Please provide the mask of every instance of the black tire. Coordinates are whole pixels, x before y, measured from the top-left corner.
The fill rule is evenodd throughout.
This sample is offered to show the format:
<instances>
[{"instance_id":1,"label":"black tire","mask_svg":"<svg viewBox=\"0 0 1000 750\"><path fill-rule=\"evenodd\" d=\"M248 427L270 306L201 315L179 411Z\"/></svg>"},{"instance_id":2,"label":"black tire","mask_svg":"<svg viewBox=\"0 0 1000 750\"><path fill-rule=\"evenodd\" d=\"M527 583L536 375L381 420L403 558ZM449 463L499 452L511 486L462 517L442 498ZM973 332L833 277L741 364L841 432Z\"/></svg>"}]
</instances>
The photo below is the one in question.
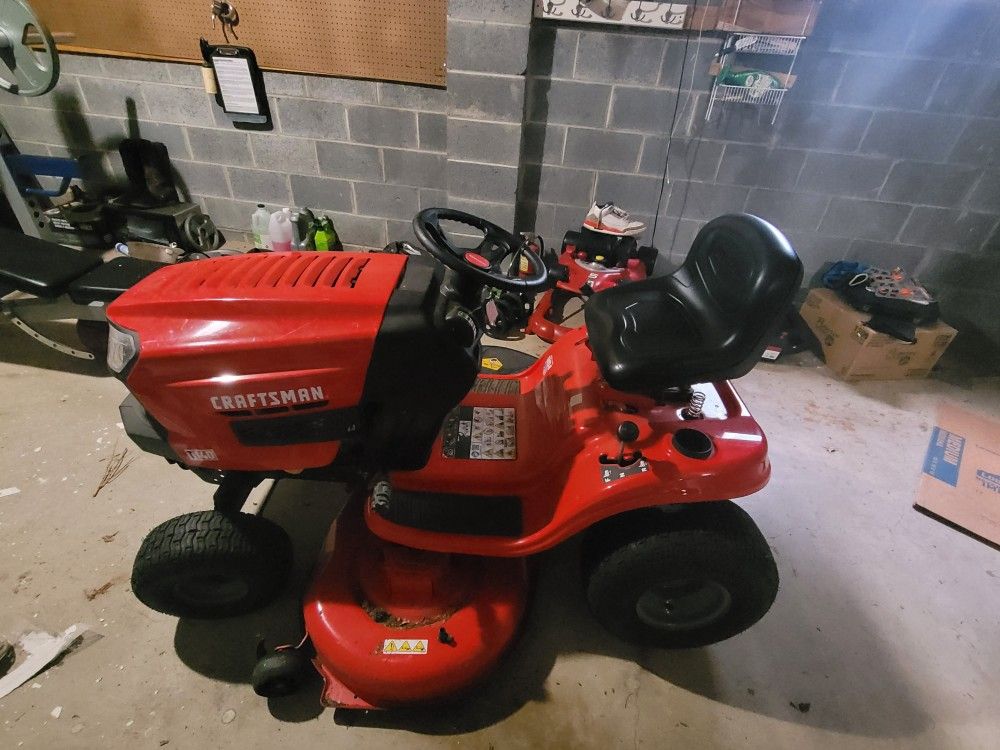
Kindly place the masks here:
<instances>
[{"instance_id":1,"label":"black tire","mask_svg":"<svg viewBox=\"0 0 1000 750\"><path fill-rule=\"evenodd\" d=\"M131 584L136 597L147 606L157 611L181 617L209 619L236 616L256 610L272 599L287 577L292 561L291 542L283 529L267 519L245 513L225 514L214 510L190 513L173 518L154 528L143 541L134 563Z\"/></svg>"},{"instance_id":2,"label":"black tire","mask_svg":"<svg viewBox=\"0 0 1000 750\"><path fill-rule=\"evenodd\" d=\"M290 695L297 691L305 679L309 665L309 659L297 649L286 649L269 653L258 659L251 676L251 684L255 693L263 697L280 697Z\"/></svg>"},{"instance_id":3,"label":"black tire","mask_svg":"<svg viewBox=\"0 0 1000 750\"><path fill-rule=\"evenodd\" d=\"M595 526L584 543L584 577L588 604L595 617L611 633L633 644L663 648L692 648L719 642L744 631L764 616L775 599L778 588L778 572L768 544L748 514L732 502L722 501L684 507L674 511L656 509L625 514Z\"/></svg>"}]
</instances>

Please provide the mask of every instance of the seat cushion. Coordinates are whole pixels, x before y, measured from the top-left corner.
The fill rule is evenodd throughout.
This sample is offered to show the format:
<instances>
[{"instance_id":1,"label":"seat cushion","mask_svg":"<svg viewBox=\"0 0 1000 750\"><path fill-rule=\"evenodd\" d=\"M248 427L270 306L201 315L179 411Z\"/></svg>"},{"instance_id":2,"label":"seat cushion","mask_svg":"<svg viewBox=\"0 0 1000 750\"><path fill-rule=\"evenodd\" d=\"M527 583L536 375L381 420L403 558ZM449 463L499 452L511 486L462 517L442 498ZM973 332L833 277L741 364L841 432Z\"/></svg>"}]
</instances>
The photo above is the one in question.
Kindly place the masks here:
<instances>
[{"instance_id":1,"label":"seat cushion","mask_svg":"<svg viewBox=\"0 0 1000 750\"><path fill-rule=\"evenodd\" d=\"M659 398L668 389L703 382L741 377L757 362L769 338L791 304L802 278L802 264L784 237L771 224L751 215L729 215L713 220L700 231L684 264L672 274L619 286L594 295L584 308L591 349L605 380L617 390Z\"/></svg>"},{"instance_id":2,"label":"seat cushion","mask_svg":"<svg viewBox=\"0 0 1000 750\"><path fill-rule=\"evenodd\" d=\"M65 293L71 282L102 263L99 257L54 243L28 236L16 231L0 229L0 283L20 291L47 298L53 298Z\"/></svg>"},{"instance_id":3,"label":"seat cushion","mask_svg":"<svg viewBox=\"0 0 1000 750\"><path fill-rule=\"evenodd\" d=\"M165 265L154 261L125 257L119 257L97 267L71 283L68 289L70 298L77 304L89 304L96 301L110 302L139 281Z\"/></svg>"}]
</instances>

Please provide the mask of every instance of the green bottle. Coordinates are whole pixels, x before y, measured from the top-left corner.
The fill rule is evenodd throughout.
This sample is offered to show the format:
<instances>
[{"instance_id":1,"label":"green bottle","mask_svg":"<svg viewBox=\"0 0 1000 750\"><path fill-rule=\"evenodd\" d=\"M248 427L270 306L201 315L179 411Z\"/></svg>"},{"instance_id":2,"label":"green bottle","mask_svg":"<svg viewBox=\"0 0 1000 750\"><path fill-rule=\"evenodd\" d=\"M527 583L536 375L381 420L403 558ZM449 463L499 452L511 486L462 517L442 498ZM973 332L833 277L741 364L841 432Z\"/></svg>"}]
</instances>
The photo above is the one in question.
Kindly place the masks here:
<instances>
[{"instance_id":1,"label":"green bottle","mask_svg":"<svg viewBox=\"0 0 1000 750\"><path fill-rule=\"evenodd\" d=\"M343 251L344 249L343 244L331 220L326 216L324 216L322 221L324 230L327 232L330 249L334 251Z\"/></svg>"},{"instance_id":2,"label":"green bottle","mask_svg":"<svg viewBox=\"0 0 1000 750\"><path fill-rule=\"evenodd\" d=\"M324 217L313 224L315 225L314 240L316 251L330 251L330 238L325 225L330 221Z\"/></svg>"}]
</instances>

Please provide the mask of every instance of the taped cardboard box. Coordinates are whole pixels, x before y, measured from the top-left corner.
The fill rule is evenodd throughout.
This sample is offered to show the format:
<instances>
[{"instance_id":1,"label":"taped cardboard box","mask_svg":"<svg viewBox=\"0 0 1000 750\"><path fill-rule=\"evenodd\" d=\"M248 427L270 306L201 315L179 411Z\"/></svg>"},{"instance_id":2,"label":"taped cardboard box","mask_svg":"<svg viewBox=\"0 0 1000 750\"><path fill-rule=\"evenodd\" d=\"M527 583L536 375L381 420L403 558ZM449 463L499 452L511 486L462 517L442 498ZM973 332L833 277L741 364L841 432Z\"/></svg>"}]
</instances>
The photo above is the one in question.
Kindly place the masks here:
<instances>
[{"instance_id":1,"label":"taped cardboard box","mask_svg":"<svg viewBox=\"0 0 1000 750\"><path fill-rule=\"evenodd\" d=\"M827 366L842 380L891 380L921 378L926 377L957 334L955 329L941 321L934 324L916 329L916 343L909 344L886 334L874 331L865 324L872 316L858 311L845 302L830 289L812 289L809 293L800 311L802 318L819 340Z\"/></svg>"},{"instance_id":2,"label":"taped cardboard box","mask_svg":"<svg viewBox=\"0 0 1000 750\"><path fill-rule=\"evenodd\" d=\"M939 409L925 458L916 503L916 507L995 545L1000 545L1000 422L947 404L942 404Z\"/></svg>"}]
</instances>

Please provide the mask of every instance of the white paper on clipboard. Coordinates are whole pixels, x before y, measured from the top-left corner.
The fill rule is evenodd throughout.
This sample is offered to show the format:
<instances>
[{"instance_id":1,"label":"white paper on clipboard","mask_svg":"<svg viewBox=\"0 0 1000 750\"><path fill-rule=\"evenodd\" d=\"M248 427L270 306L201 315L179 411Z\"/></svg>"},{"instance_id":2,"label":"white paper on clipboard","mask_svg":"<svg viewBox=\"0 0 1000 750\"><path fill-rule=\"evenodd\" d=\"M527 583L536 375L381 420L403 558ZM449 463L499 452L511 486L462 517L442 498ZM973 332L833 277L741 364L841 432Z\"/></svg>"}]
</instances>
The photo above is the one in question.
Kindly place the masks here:
<instances>
[{"instance_id":1,"label":"white paper on clipboard","mask_svg":"<svg viewBox=\"0 0 1000 750\"><path fill-rule=\"evenodd\" d=\"M212 59L224 105L224 109L228 112L247 114L260 114L255 91L248 61L244 58L212 56Z\"/></svg>"}]
</instances>

